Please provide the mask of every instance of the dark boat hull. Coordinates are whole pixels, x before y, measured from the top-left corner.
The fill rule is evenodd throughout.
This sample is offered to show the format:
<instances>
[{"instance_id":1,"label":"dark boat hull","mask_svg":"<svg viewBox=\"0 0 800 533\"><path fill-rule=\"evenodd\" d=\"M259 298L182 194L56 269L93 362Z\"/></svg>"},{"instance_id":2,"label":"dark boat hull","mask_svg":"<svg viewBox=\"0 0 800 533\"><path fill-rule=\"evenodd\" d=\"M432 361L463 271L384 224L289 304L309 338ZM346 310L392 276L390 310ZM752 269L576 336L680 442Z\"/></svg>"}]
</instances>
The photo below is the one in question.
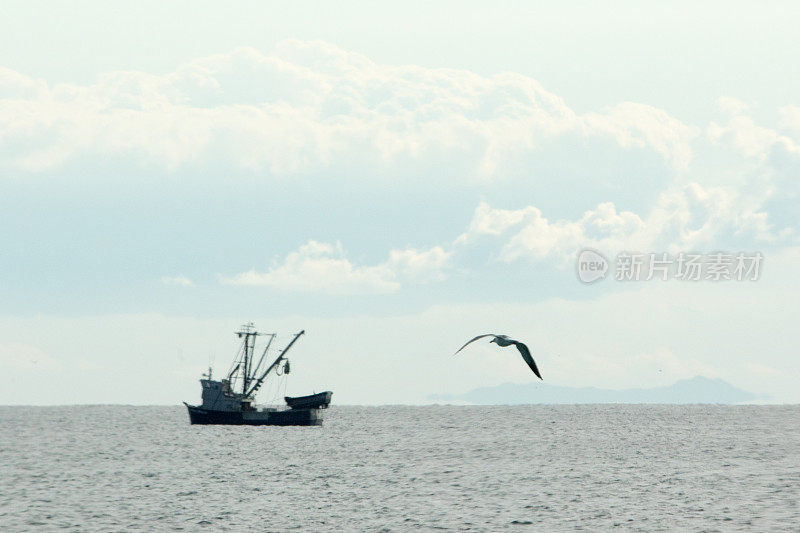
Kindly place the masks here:
<instances>
[{"instance_id":1,"label":"dark boat hull","mask_svg":"<svg viewBox=\"0 0 800 533\"><path fill-rule=\"evenodd\" d=\"M204 409L200 407L185 404L189 413L191 424L238 425L265 425L288 426L317 426L322 424L322 416L318 409L295 409L276 411L217 411Z\"/></svg>"},{"instance_id":2,"label":"dark boat hull","mask_svg":"<svg viewBox=\"0 0 800 533\"><path fill-rule=\"evenodd\" d=\"M331 401L332 395L332 391L327 391L311 395L298 397L285 397L285 400L288 406L292 409L324 409L328 407Z\"/></svg>"}]
</instances>

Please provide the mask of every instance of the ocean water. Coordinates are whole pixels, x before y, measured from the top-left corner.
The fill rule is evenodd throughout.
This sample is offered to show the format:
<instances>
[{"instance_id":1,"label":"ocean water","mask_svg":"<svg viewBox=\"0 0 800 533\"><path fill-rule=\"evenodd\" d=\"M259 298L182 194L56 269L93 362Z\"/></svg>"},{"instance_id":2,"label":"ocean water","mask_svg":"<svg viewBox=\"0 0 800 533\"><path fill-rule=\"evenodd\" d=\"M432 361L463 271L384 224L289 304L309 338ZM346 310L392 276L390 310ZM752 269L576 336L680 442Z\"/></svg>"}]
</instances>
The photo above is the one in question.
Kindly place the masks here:
<instances>
[{"instance_id":1,"label":"ocean water","mask_svg":"<svg viewBox=\"0 0 800 533\"><path fill-rule=\"evenodd\" d=\"M800 519L800 406L529 406L331 407L323 428L190 426L184 407L75 406L71 407L0 407L0 531L120 531L201 530L252 531L559 530L620 528L636 530L799 530Z\"/></svg>"}]
</instances>

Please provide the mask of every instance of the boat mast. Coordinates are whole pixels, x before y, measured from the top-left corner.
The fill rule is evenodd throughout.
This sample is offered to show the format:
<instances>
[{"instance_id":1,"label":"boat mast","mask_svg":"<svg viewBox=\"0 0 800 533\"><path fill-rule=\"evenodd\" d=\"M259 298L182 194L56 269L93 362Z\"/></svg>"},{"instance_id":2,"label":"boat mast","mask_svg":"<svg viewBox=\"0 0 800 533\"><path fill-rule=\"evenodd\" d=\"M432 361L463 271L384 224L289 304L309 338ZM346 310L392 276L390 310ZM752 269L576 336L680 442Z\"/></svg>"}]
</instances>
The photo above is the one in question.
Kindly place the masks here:
<instances>
[{"instance_id":1,"label":"boat mast","mask_svg":"<svg viewBox=\"0 0 800 533\"><path fill-rule=\"evenodd\" d=\"M294 337L273 362L263 373L251 388L247 391L246 396L249 396L258 390L266 377L273 369L277 367L286 354L300 336L301 336L306 332L304 330L294 335Z\"/></svg>"},{"instance_id":2,"label":"boat mast","mask_svg":"<svg viewBox=\"0 0 800 533\"><path fill-rule=\"evenodd\" d=\"M243 359L241 363L242 371L242 394L247 396L246 392L250 384L251 378L250 373L252 361L251 360L251 355L254 350L256 337L260 334L254 329L254 325L251 321L250 323L243 325L240 331L236 332L239 338L244 337L244 350Z\"/></svg>"},{"instance_id":3,"label":"boat mast","mask_svg":"<svg viewBox=\"0 0 800 533\"><path fill-rule=\"evenodd\" d=\"M244 394L248 384L247 375L247 371L249 355L249 343L250 335L248 332L245 337L244 348L242 372L242 394Z\"/></svg>"}]
</instances>

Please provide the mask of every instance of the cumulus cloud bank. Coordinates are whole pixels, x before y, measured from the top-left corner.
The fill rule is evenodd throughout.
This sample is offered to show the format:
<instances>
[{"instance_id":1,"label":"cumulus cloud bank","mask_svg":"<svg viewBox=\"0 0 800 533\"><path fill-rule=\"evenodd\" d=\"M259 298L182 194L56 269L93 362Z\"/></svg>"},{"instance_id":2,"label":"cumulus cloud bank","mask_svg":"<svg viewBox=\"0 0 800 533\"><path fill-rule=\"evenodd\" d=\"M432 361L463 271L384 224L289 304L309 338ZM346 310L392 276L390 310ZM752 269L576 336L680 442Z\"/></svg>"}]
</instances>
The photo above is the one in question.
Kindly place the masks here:
<instances>
[{"instance_id":1,"label":"cumulus cloud bank","mask_svg":"<svg viewBox=\"0 0 800 533\"><path fill-rule=\"evenodd\" d=\"M465 232L449 243L424 250L420 249L391 250L387 261L371 266L357 266L348 259L340 243L333 244L310 241L271 266L265 273L255 269L221 280L224 284L265 286L281 290L335 294L351 294L390 293L398 291L402 285L444 280L448 269L463 250L490 241L499 259L508 262L519 260L548 261L558 268L569 265L579 250L590 246L611 254L626 251L665 251L674 253L705 248L724 241L725 236L739 235L752 244L772 242L787 236L772 232L765 212L759 211L761 204L751 197L726 188L705 188L695 183L665 191L645 217L629 211L618 211L613 202L601 203L575 220L548 220L535 205L513 210L493 208L486 202L479 203Z\"/></svg>"},{"instance_id":2,"label":"cumulus cloud bank","mask_svg":"<svg viewBox=\"0 0 800 533\"><path fill-rule=\"evenodd\" d=\"M560 97L544 89L535 79L509 72L484 77L464 70L382 65L324 42L283 41L269 54L246 47L196 60L162 76L130 70L105 73L92 85L51 84L5 68L0 70L0 163L19 170L38 171L56 168L76 158L87 156L133 156L167 169L223 161L238 168L265 170L276 176L318 169L356 157L366 165L384 165L410 160L464 161L468 172L483 178L499 177L505 161L537 149L544 141L566 135L609 140L626 149L647 149L655 151L676 168L686 168L691 158L690 142L699 132L660 110L640 103L623 103L601 111L581 115L570 109Z\"/></svg>"},{"instance_id":3,"label":"cumulus cloud bank","mask_svg":"<svg viewBox=\"0 0 800 533\"><path fill-rule=\"evenodd\" d=\"M784 198L783 207L795 207L799 189L792 176L800 158L800 107L782 107L777 128L764 127L748 115L748 104L727 96L717 102L725 119L700 128L683 123L663 110L642 103L624 102L590 113L579 114L533 79L513 72L484 76L464 70L385 65L325 43L287 40L268 53L245 47L192 61L162 75L133 71L110 71L89 85L49 83L0 67L0 167L19 173L57 169L75 159L121 157L167 171L193 165L231 166L283 177L310 171L360 166L359 179L372 179L375 169L401 166L405 162L425 162L423 174L458 164L458 180L503 180L510 161L528 161L553 140L599 140L623 150L646 150L658 155L670 170L671 182L659 183L653 204L633 212L614 198L604 199L578 217L566 218L533 203L513 210L481 200L464 233L429 249L388 250L385 262L359 266L346 257L342 245L310 241L265 270L255 269L222 279L225 283L267 286L284 290L340 294L396 292L405 284L441 281L458 251L487 238L495 241L499 259L566 262L577 249L589 246L608 251L690 249L719 243L731 236L755 245L796 240L796 222L780 228L771 219L774 200ZM725 178L700 176L691 168L698 142L720 146L748 162L741 168L714 169ZM162 278L163 284L191 286L193 281L181 276Z\"/></svg>"},{"instance_id":4,"label":"cumulus cloud bank","mask_svg":"<svg viewBox=\"0 0 800 533\"><path fill-rule=\"evenodd\" d=\"M629 211L618 211L613 202L601 203L575 220L548 220L537 207L529 206L515 210L495 209L483 201L477 206L467 231L454 240L457 246L468 246L484 235L503 241L500 258L507 261L525 258L537 261L550 260L562 265L573 259L576 252L582 248L591 247L609 252L662 250L672 252L701 249L732 235L744 236L748 242L755 244L776 241L780 236L772 232L765 212L759 210L764 198L759 199L724 188L705 188L696 183L664 191L646 217Z\"/></svg>"},{"instance_id":5,"label":"cumulus cloud bank","mask_svg":"<svg viewBox=\"0 0 800 533\"><path fill-rule=\"evenodd\" d=\"M426 250L392 250L387 261L373 266L356 266L347 258L341 243L334 244L317 242L312 240L289 254L281 261L275 262L267 272L258 272L254 269L229 278L221 277L223 284L264 286L286 291L315 292L331 294L382 294L395 292L400 289L402 281L423 282L430 280L442 280L445 276L444 272L449 256L440 246Z\"/></svg>"}]
</instances>

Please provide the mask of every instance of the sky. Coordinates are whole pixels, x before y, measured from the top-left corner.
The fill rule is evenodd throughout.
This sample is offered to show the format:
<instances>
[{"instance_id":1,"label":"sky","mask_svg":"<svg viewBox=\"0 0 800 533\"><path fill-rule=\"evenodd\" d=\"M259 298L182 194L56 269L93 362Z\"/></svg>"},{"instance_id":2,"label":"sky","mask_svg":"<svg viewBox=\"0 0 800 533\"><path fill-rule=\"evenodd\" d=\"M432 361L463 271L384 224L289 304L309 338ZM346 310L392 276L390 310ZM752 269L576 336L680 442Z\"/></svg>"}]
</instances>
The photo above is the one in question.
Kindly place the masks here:
<instances>
[{"instance_id":1,"label":"sky","mask_svg":"<svg viewBox=\"0 0 800 533\"><path fill-rule=\"evenodd\" d=\"M334 402L348 404L426 403L430 394L458 394L479 386L536 380L516 353L481 343L452 358L451 354L478 333L504 333L528 343L548 384L608 388L655 387L698 375L719 378L777 403L800 403L798 240L800 157L800 43L795 36L800 10L793 2L616 3L474 2L337 3L85 2L9 2L0 10L0 404L175 404L199 400L199 376L211 364L221 373L239 348L233 332L250 320L285 343L302 328L307 334L293 349L288 393L334 390ZM757 279L726 280L616 279L620 254L762 256ZM608 275L590 284L579 280L577 257L588 248L608 261Z\"/></svg>"}]
</instances>

